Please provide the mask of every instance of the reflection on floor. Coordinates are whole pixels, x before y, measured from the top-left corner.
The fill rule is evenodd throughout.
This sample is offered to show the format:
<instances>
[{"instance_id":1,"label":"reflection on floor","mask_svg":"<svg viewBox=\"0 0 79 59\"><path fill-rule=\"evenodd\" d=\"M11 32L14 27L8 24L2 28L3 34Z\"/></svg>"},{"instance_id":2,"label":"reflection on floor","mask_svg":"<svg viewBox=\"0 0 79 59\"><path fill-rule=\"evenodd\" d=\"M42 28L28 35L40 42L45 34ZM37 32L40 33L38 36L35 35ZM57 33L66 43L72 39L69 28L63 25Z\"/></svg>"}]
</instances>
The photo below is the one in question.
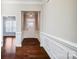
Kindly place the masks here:
<instances>
[{"instance_id":1,"label":"reflection on floor","mask_svg":"<svg viewBox=\"0 0 79 59\"><path fill-rule=\"evenodd\" d=\"M10 58L5 58L7 55L2 54L2 59L14 59L12 58L17 59L50 59L48 55L45 50L41 47L40 48L40 44L39 41L35 38L28 38L24 39L22 43L22 47L17 47L16 49L16 53L14 54L15 53L11 54L8 54L8 57ZM4 53L3 51L2 53ZM12 57L12 55L13 55L13 56Z\"/></svg>"},{"instance_id":2,"label":"reflection on floor","mask_svg":"<svg viewBox=\"0 0 79 59\"><path fill-rule=\"evenodd\" d=\"M16 49L15 44L15 37L13 36L7 36L3 37L3 45L2 50L1 59L16 59L14 58L15 56Z\"/></svg>"}]
</instances>

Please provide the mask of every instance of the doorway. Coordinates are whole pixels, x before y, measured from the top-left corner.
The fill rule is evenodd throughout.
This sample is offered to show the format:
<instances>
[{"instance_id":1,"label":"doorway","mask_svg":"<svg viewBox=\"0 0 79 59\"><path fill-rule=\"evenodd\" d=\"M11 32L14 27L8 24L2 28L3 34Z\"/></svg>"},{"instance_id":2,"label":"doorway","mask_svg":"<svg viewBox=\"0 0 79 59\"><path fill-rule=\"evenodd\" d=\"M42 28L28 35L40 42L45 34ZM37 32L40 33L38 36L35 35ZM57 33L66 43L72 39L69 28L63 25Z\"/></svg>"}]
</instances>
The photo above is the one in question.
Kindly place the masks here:
<instances>
[{"instance_id":1,"label":"doorway","mask_svg":"<svg viewBox=\"0 0 79 59\"><path fill-rule=\"evenodd\" d=\"M22 22L21 20L22 24L22 28L23 38L39 38L39 33L40 29L39 22L40 24L39 18L40 12L38 11L22 11L21 13L22 17L21 15L22 19Z\"/></svg>"},{"instance_id":2,"label":"doorway","mask_svg":"<svg viewBox=\"0 0 79 59\"><path fill-rule=\"evenodd\" d=\"M4 54L10 54L10 53L15 53L15 40L16 40L16 19L15 16L3 16L3 44L2 44L3 45L2 47L3 49L2 49L2 52L4 52ZM5 52L4 52L5 51Z\"/></svg>"}]
</instances>

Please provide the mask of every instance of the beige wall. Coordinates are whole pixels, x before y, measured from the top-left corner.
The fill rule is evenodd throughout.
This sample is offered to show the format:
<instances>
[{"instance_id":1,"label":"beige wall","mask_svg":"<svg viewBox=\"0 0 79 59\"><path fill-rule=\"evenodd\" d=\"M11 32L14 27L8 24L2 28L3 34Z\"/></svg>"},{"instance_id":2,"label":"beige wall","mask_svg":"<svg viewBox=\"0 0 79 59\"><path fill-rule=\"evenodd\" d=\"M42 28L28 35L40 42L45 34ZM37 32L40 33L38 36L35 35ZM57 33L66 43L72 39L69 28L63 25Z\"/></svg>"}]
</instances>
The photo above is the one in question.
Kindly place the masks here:
<instances>
[{"instance_id":1,"label":"beige wall","mask_svg":"<svg viewBox=\"0 0 79 59\"><path fill-rule=\"evenodd\" d=\"M77 8L76 7L77 2L76 4L76 0L50 0L49 2L43 5L41 13L42 14L41 19L41 32L44 32L49 34L53 36L54 36L64 39L62 40L66 40L72 42L77 43L77 32L76 34L77 30L77 20L76 16L77 18L76 11Z\"/></svg>"}]
</instances>

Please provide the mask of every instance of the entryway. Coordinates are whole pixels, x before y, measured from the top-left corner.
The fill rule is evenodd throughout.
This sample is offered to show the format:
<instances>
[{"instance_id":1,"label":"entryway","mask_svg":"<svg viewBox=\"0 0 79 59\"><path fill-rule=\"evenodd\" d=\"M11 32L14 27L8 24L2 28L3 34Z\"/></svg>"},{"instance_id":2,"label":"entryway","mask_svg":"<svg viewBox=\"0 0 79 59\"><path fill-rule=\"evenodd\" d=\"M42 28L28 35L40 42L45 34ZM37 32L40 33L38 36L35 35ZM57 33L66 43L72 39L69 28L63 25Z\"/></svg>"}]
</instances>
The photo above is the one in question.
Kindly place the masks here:
<instances>
[{"instance_id":1,"label":"entryway","mask_svg":"<svg viewBox=\"0 0 79 59\"><path fill-rule=\"evenodd\" d=\"M21 18L22 22L21 20L22 24L21 22L22 26L22 30L23 36L22 34L23 38L39 38L40 25L39 22L40 24L39 16L40 18L40 12L38 11L22 11L21 14L22 20Z\"/></svg>"}]
</instances>

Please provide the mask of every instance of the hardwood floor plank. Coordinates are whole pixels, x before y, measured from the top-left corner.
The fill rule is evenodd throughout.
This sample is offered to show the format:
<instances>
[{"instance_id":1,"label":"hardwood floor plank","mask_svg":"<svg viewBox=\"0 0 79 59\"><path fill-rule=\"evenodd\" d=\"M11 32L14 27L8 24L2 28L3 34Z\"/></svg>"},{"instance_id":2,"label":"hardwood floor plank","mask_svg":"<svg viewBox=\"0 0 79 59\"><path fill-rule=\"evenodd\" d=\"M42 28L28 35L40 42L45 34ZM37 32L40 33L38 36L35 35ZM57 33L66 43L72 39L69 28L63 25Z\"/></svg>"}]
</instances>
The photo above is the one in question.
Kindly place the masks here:
<instances>
[{"instance_id":1,"label":"hardwood floor plank","mask_svg":"<svg viewBox=\"0 0 79 59\"><path fill-rule=\"evenodd\" d=\"M37 38L25 38L22 43L22 47L17 47L16 50L16 54L11 57L10 55L13 55L11 54L9 55L8 53L8 56L3 54L5 52L2 52L2 59L11 59L11 58L18 59L50 59L48 55L44 49L43 47L40 47L40 43ZM5 58L5 57L6 57L7 58Z\"/></svg>"}]
</instances>

